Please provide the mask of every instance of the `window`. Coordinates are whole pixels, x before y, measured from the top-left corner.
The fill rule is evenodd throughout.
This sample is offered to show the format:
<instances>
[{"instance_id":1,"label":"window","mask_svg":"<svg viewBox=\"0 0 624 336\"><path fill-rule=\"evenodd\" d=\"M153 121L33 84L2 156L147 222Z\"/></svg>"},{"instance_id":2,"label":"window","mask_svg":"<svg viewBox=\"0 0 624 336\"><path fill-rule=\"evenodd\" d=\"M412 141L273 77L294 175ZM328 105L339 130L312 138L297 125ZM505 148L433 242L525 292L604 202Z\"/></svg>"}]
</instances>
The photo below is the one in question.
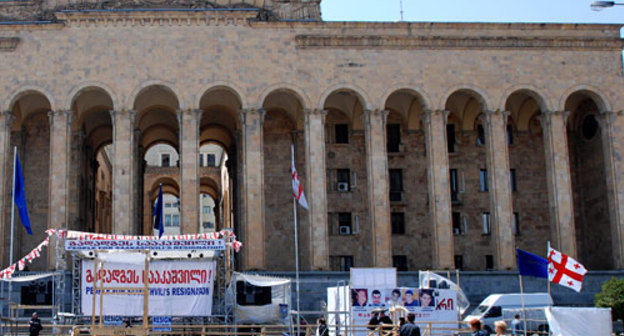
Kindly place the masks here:
<instances>
[{"instance_id":1,"label":"window","mask_svg":"<svg viewBox=\"0 0 624 336\"><path fill-rule=\"evenodd\" d=\"M507 143L508 145L512 145L514 141L513 134L513 127L511 125L507 125Z\"/></svg>"},{"instance_id":2,"label":"window","mask_svg":"<svg viewBox=\"0 0 624 336\"><path fill-rule=\"evenodd\" d=\"M461 219L461 213L459 212L453 212L452 215L453 233L454 235L458 235L462 234Z\"/></svg>"},{"instance_id":3,"label":"window","mask_svg":"<svg viewBox=\"0 0 624 336\"><path fill-rule=\"evenodd\" d=\"M519 219L519 213L514 211L512 221L513 219L513 232L514 236L518 236L520 234Z\"/></svg>"},{"instance_id":4,"label":"window","mask_svg":"<svg viewBox=\"0 0 624 336\"><path fill-rule=\"evenodd\" d=\"M480 123L477 127L477 145L484 145L485 143L485 133L484 128Z\"/></svg>"},{"instance_id":5,"label":"window","mask_svg":"<svg viewBox=\"0 0 624 336\"><path fill-rule=\"evenodd\" d=\"M490 214L489 212L485 212L483 213L482 214L483 234L486 235L492 234L491 233L491 225Z\"/></svg>"},{"instance_id":6,"label":"window","mask_svg":"<svg viewBox=\"0 0 624 336\"><path fill-rule=\"evenodd\" d=\"M405 217L403 212L392 212L391 214L391 218L392 234L405 234Z\"/></svg>"},{"instance_id":7,"label":"window","mask_svg":"<svg viewBox=\"0 0 624 336\"><path fill-rule=\"evenodd\" d=\"M386 126L387 136L387 152L400 152L401 134L400 124L389 124Z\"/></svg>"},{"instance_id":8,"label":"window","mask_svg":"<svg viewBox=\"0 0 624 336\"><path fill-rule=\"evenodd\" d=\"M488 270L493 270L494 268L494 266L493 255L485 255L486 266L485 269Z\"/></svg>"},{"instance_id":9,"label":"window","mask_svg":"<svg viewBox=\"0 0 624 336\"><path fill-rule=\"evenodd\" d=\"M350 191L350 170L348 169L337 169L337 190L343 192Z\"/></svg>"},{"instance_id":10,"label":"window","mask_svg":"<svg viewBox=\"0 0 624 336\"><path fill-rule=\"evenodd\" d=\"M204 155L200 153L199 156L199 163L200 167L205 167L204 160Z\"/></svg>"},{"instance_id":11,"label":"window","mask_svg":"<svg viewBox=\"0 0 624 336\"><path fill-rule=\"evenodd\" d=\"M164 204L165 208L171 208L173 207L173 203L167 202L165 203Z\"/></svg>"},{"instance_id":12,"label":"window","mask_svg":"<svg viewBox=\"0 0 624 336\"><path fill-rule=\"evenodd\" d=\"M514 169L510 169L510 190L513 192L517 191L516 176L516 170Z\"/></svg>"},{"instance_id":13,"label":"window","mask_svg":"<svg viewBox=\"0 0 624 336\"><path fill-rule=\"evenodd\" d=\"M407 262L407 257L404 255L396 255L392 257L393 267L394 267L399 271L408 271Z\"/></svg>"},{"instance_id":14,"label":"window","mask_svg":"<svg viewBox=\"0 0 624 336\"><path fill-rule=\"evenodd\" d=\"M347 212L340 212L342 213L338 213L338 221L339 235L351 235L352 233L351 213Z\"/></svg>"},{"instance_id":15,"label":"window","mask_svg":"<svg viewBox=\"0 0 624 336\"><path fill-rule=\"evenodd\" d=\"M461 255L455 255L454 257L454 261L455 269L459 270L463 270L463 256Z\"/></svg>"},{"instance_id":16,"label":"window","mask_svg":"<svg viewBox=\"0 0 624 336\"><path fill-rule=\"evenodd\" d=\"M402 181L402 169L389 169L390 181L390 202L398 202L402 201L402 188L403 190Z\"/></svg>"},{"instance_id":17,"label":"window","mask_svg":"<svg viewBox=\"0 0 624 336\"><path fill-rule=\"evenodd\" d=\"M454 153L455 151L455 145L456 141L455 134L455 128L454 124L447 124L446 128L447 136L447 140L448 152L450 153Z\"/></svg>"},{"instance_id":18,"label":"window","mask_svg":"<svg viewBox=\"0 0 624 336\"><path fill-rule=\"evenodd\" d=\"M349 143L349 139L348 124L335 124L335 143L338 144L347 144Z\"/></svg>"},{"instance_id":19,"label":"window","mask_svg":"<svg viewBox=\"0 0 624 336\"><path fill-rule=\"evenodd\" d=\"M180 225L179 222L179 214L173 214L172 217L172 226L177 227L181 226Z\"/></svg>"},{"instance_id":20,"label":"window","mask_svg":"<svg viewBox=\"0 0 624 336\"><path fill-rule=\"evenodd\" d=\"M168 154L162 154L161 157L161 166L164 167L169 167L170 165L170 155Z\"/></svg>"},{"instance_id":21,"label":"window","mask_svg":"<svg viewBox=\"0 0 624 336\"><path fill-rule=\"evenodd\" d=\"M353 267L354 263L353 260L353 256L340 256L339 259L339 263L340 271L350 271L350 268Z\"/></svg>"},{"instance_id":22,"label":"window","mask_svg":"<svg viewBox=\"0 0 624 336\"><path fill-rule=\"evenodd\" d=\"M164 226L167 227L168 227L172 226L172 216L171 214L167 214L166 216L165 214L165 221Z\"/></svg>"},{"instance_id":23,"label":"window","mask_svg":"<svg viewBox=\"0 0 624 336\"><path fill-rule=\"evenodd\" d=\"M214 223L207 221L203 222L202 225L203 229L210 230L214 228Z\"/></svg>"},{"instance_id":24,"label":"window","mask_svg":"<svg viewBox=\"0 0 624 336\"><path fill-rule=\"evenodd\" d=\"M452 202L456 202L459 200L458 195L458 178L457 169L450 169L450 182L451 200Z\"/></svg>"},{"instance_id":25,"label":"window","mask_svg":"<svg viewBox=\"0 0 624 336\"><path fill-rule=\"evenodd\" d=\"M210 214L210 206L203 206L202 211L203 214Z\"/></svg>"},{"instance_id":26,"label":"window","mask_svg":"<svg viewBox=\"0 0 624 336\"><path fill-rule=\"evenodd\" d=\"M215 154L206 154L206 166L211 167L215 167L216 165L216 158Z\"/></svg>"},{"instance_id":27,"label":"window","mask_svg":"<svg viewBox=\"0 0 624 336\"><path fill-rule=\"evenodd\" d=\"M487 170L485 169L481 169L480 172L480 191L485 192L486 192L489 190L488 185L488 179Z\"/></svg>"}]
</instances>

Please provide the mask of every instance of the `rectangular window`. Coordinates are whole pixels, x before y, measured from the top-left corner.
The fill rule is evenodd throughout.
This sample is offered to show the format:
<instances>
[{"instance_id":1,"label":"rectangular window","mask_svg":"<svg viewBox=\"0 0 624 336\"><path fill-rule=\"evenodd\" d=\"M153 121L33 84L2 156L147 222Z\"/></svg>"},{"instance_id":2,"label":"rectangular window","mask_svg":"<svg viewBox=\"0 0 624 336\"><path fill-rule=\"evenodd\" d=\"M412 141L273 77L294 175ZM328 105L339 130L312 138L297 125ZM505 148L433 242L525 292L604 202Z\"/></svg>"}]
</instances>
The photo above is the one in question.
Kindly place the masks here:
<instances>
[{"instance_id":1,"label":"rectangular window","mask_svg":"<svg viewBox=\"0 0 624 336\"><path fill-rule=\"evenodd\" d=\"M211 167L215 167L216 165L216 158L215 154L206 154L206 166Z\"/></svg>"},{"instance_id":2,"label":"rectangular window","mask_svg":"<svg viewBox=\"0 0 624 336\"><path fill-rule=\"evenodd\" d=\"M354 256L341 256L339 257L340 267L340 271L350 271L350 268L352 268L354 264L353 257Z\"/></svg>"},{"instance_id":3,"label":"rectangular window","mask_svg":"<svg viewBox=\"0 0 624 336\"><path fill-rule=\"evenodd\" d=\"M348 169L337 169L336 171L337 183L337 190L343 192L350 191L350 170Z\"/></svg>"},{"instance_id":4,"label":"rectangular window","mask_svg":"<svg viewBox=\"0 0 624 336\"><path fill-rule=\"evenodd\" d=\"M203 229L207 230L211 230L214 229L214 224L212 222L206 221L202 223L202 225Z\"/></svg>"},{"instance_id":5,"label":"rectangular window","mask_svg":"<svg viewBox=\"0 0 624 336\"><path fill-rule=\"evenodd\" d=\"M403 189L402 178L402 169L389 169L390 185L390 202L398 202L402 201L402 193Z\"/></svg>"},{"instance_id":6,"label":"rectangular window","mask_svg":"<svg viewBox=\"0 0 624 336\"><path fill-rule=\"evenodd\" d=\"M338 213L338 221L339 235L351 235L352 233L352 226L351 217L352 217L350 212L340 212L342 213Z\"/></svg>"},{"instance_id":7,"label":"rectangular window","mask_svg":"<svg viewBox=\"0 0 624 336\"><path fill-rule=\"evenodd\" d=\"M483 212L482 215L483 235L487 235L491 234L491 226L490 213L488 212Z\"/></svg>"},{"instance_id":8,"label":"rectangular window","mask_svg":"<svg viewBox=\"0 0 624 336\"><path fill-rule=\"evenodd\" d=\"M485 169L481 169L480 172L480 191L485 192L486 192L489 190L488 185L488 179L487 170Z\"/></svg>"},{"instance_id":9,"label":"rectangular window","mask_svg":"<svg viewBox=\"0 0 624 336\"><path fill-rule=\"evenodd\" d=\"M203 214L210 214L210 207L208 206L203 206L202 209Z\"/></svg>"},{"instance_id":10,"label":"rectangular window","mask_svg":"<svg viewBox=\"0 0 624 336\"><path fill-rule=\"evenodd\" d=\"M518 212L514 212L513 215L513 232L514 236L518 236L520 234L519 219L519 214Z\"/></svg>"},{"instance_id":11,"label":"rectangular window","mask_svg":"<svg viewBox=\"0 0 624 336\"><path fill-rule=\"evenodd\" d=\"M508 145L512 145L514 141L513 134L513 129L512 125L507 125L507 143Z\"/></svg>"},{"instance_id":12,"label":"rectangular window","mask_svg":"<svg viewBox=\"0 0 624 336\"><path fill-rule=\"evenodd\" d=\"M514 169L510 169L510 187L512 192L513 192L517 191L516 174L516 170Z\"/></svg>"},{"instance_id":13,"label":"rectangular window","mask_svg":"<svg viewBox=\"0 0 624 336\"><path fill-rule=\"evenodd\" d=\"M401 131L400 124L389 124L386 126L387 130L387 152L391 153L400 151L401 135Z\"/></svg>"},{"instance_id":14,"label":"rectangular window","mask_svg":"<svg viewBox=\"0 0 624 336\"><path fill-rule=\"evenodd\" d=\"M168 154L162 154L161 157L161 166L164 167L169 167L170 165L170 155Z\"/></svg>"},{"instance_id":15,"label":"rectangular window","mask_svg":"<svg viewBox=\"0 0 624 336\"><path fill-rule=\"evenodd\" d=\"M462 234L461 215L461 213L459 212L453 212L452 215L453 233L454 235L458 235Z\"/></svg>"},{"instance_id":16,"label":"rectangular window","mask_svg":"<svg viewBox=\"0 0 624 336\"><path fill-rule=\"evenodd\" d=\"M461 255L455 255L454 257L454 261L455 269L460 270L460 271L463 270L463 256Z\"/></svg>"},{"instance_id":17,"label":"rectangular window","mask_svg":"<svg viewBox=\"0 0 624 336\"><path fill-rule=\"evenodd\" d=\"M204 158L204 156L201 152L199 155L199 166L201 167L205 167Z\"/></svg>"},{"instance_id":18,"label":"rectangular window","mask_svg":"<svg viewBox=\"0 0 624 336\"><path fill-rule=\"evenodd\" d=\"M450 169L450 182L451 200L452 202L456 202L459 200L458 195L458 178L457 169Z\"/></svg>"},{"instance_id":19,"label":"rectangular window","mask_svg":"<svg viewBox=\"0 0 624 336\"><path fill-rule=\"evenodd\" d=\"M395 255L392 257L393 267L395 267L397 271L408 271L407 262L407 257L404 255Z\"/></svg>"},{"instance_id":20,"label":"rectangular window","mask_svg":"<svg viewBox=\"0 0 624 336\"><path fill-rule=\"evenodd\" d=\"M348 124L335 124L335 143L338 144L347 144L349 143L349 139Z\"/></svg>"},{"instance_id":21,"label":"rectangular window","mask_svg":"<svg viewBox=\"0 0 624 336\"><path fill-rule=\"evenodd\" d=\"M167 214L166 216L165 214L165 221L164 226L167 227L168 227L172 226L172 216L171 214Z\"/></svg>"},{"instance_id":22,"label":"rectangular window","mask_svg":"<svg viewBox=\"0 0 624 336\"><path fill-rule=\"evenodd\" d=\"M484 128L480 123L477 127L477 145L484 145L485 143L485 133Z\"/></svg>"},{"instance_id":23,"label":"rectangular window","mask_svg":"<svg viewBox=\"0 0 624 336\"><path fill-rule=\"evenodd\" d=\"M172 226L177 227L179 227L179 214L176 214L172 215Z\"/></svg>"},{"instance_id":24,"label":"rectangular window","mask_svg":"<svg viewBox=\"0 0 624 336\"><path fill-rule=\"evenodd\" d=\"M455 125L453 124L447 124L446 129L448 152L450 153L454 153L455 151L455 145L456 141L455 134Z\"/></svg>"},{"instance_id":25,"label":"rectangular window","mask_svg":"<svg viewBox=\"0 0 624 336\"><path fill-rule=\"evenodd\" d=\"M405 216L403 212L392 212L391 214L391 218L392 234L405 234Z\"/></svg>"},{"instance_id":26,"label":"rectangular window","mask_svg":"<svg viewBox=\"0 0 624 336\"><path fill-rule=\"evenodd\" d=\"M164 203L165 208L171 208L173 207L173 203L166 202L168 203Z\"/></svg>"},{"instance_id":27,"label":"rectangular window","mask_svg":"<svg viewBox=\"0 0 624 336\"><path fill-rule=\"evenodd\" d=\"M493 255L485 255L486 266L485 269L488 270L493 270L494 268L494 264Z\"/></svg>"}]
</instances>

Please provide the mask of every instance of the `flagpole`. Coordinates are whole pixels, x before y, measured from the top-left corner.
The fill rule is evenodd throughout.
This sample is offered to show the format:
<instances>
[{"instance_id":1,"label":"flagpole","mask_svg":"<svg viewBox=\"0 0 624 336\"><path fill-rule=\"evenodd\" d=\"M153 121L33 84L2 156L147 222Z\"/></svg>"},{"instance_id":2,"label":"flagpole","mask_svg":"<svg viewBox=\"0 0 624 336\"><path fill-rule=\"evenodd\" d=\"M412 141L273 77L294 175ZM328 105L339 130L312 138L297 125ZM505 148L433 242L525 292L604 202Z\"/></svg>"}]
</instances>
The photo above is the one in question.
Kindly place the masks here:
<instances>
[{"instance_id":1,"label":"flagpole","mask_svg":"<svg viewBox=\"0 0 624 336\"><path fill-rule=\"evenodd\" d=\"M11 216L10 239L10 244L9 265L13 264L14 237L14 223L15 193L16 171L17 146L14 146L14 154L13 159L14 163L13 168L12 194L11 201L12 199ZM12 290L12 281L9 281L8 291L9 313L11 312Z\"/></svg>"},{"instance_id":2,"label":"flagpole","mask_svg":"<svg viewBox=\"0 0 624 336\"><path fill-rule=\"evenodd\" d=\"M547 284L548 300L548 305L550 308L551 304L551 287L550 274L550 270L548 270ZM550 243L550 241L548 241L547 244L548 247L547 252L547 258L549 253L551 248Z\"/></svg>"},{"instance_id":3,"label":"flagpole","mask_svg":"<svg viewBox=\"0 0 624 336\"><path fill-rule=\"evenodd\" d=\"M524 335L527 336L527 323L525 305L524 295L523 286L522 275L519 275L520 286L521 296L521 304L522 306L524 326L523 325Z\"/></svg>"},{"instance_id":4,"label":"flagpole","mask_svg":"<svg viewBox=\"0 0 624 336\"><path fill-rule=\"evenodd\" d=\"M293 193L293 205L294 227L295 253L295 262L296 284L296 293L297 315L297 336L301 335L300 334L300 306L299 273L298 248L298 237L297 214L297 202L296 198ZM291 147L291 151L292 161L294 165L294 143Z\"/></svg>"}]
</instances>

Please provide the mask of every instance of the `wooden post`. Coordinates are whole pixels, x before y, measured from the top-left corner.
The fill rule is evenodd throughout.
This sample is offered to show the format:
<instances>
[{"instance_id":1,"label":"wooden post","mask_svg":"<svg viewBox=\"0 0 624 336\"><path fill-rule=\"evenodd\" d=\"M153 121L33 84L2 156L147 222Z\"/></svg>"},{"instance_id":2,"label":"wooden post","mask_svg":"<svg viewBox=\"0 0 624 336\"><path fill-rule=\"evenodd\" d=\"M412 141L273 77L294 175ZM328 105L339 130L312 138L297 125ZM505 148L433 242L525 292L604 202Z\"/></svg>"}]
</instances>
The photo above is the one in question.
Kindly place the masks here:
<instances>
[{"instance_id":1,"label":"wooden post","mask_svg":"<svg viewBox=\"0 0 624 336\"><path fill-rule=\"evenodd\" d=\"M148 322L149 317L148 313L149 305L149 250L145 250L145 275L144 280L145 278L144 285L144 303L143 322L143 326L146 336L148 332L149 320Z\"/></svg>"},{"instance_id":2,"label":"wooden post","mask_svg":"<svg viewBox=\"0 0 624 336\"><path fill-rule=\"evenodd\" d=\"M95 317L96 297L97 289L98 269L98 252L96 249L95 253L96 257L94 261L94 272L93 289L92 310L92 319L91 328L93 329L95 326Z\"/></svg>"}]
</instances>

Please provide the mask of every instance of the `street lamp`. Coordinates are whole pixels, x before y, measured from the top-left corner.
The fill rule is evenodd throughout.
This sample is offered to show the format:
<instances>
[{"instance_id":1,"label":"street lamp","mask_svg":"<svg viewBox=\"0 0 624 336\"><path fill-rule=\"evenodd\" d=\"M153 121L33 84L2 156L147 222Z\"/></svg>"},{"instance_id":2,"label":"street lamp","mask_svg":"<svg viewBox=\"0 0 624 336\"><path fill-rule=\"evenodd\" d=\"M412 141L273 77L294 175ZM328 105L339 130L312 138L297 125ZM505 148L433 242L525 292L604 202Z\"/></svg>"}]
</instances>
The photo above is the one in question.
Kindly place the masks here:
<instances>
[{"instance_id":1,"label":"street lamp","mask_svg":"<svg viewBox=\"0 0 624 336\"><path fill-rule=\"evenodd\" d=\"M617 3L614 1L593 1L595 2L591 3L590 8L595 11L599 11L605 8L609 8L614 6L619 5L619 6L624 5L624 3Z\"/></svg>"}]
</instances>

